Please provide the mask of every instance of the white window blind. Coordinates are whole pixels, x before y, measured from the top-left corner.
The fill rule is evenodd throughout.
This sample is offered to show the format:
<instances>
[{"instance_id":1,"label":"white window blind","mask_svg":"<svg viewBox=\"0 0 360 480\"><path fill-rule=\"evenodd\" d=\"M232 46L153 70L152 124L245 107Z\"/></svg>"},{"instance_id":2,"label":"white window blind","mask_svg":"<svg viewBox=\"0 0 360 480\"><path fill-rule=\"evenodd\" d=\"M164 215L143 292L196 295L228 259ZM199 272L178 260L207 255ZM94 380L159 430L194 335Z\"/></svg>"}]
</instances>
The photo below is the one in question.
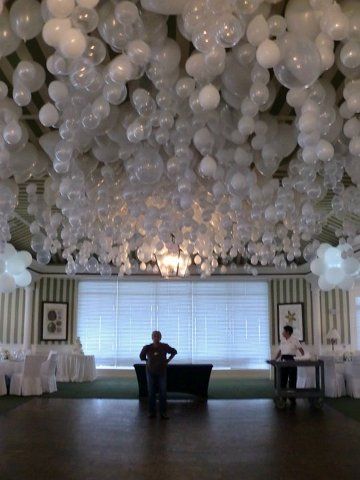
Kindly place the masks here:
<instances>
[{"instance_id":1,"label":"white window blind","mask_svg":"<svg viewBox=\"0 0 360 480\"><path fill-rule=\"evenodd\" d=\"M163 333L163 341L178 349L178 354L175 358L176 362L193 363L212 363L217 367L250 368L267 368L265 360L269 355L269 343L268 287L266 282L212 281L96 281L79 281L78 300L78 333L86 353L95 355L98 366L118 367L131 365L139 360L139 353L143 345L151 342L151 332L156 328Z\"/></svg>"}]
</instances>

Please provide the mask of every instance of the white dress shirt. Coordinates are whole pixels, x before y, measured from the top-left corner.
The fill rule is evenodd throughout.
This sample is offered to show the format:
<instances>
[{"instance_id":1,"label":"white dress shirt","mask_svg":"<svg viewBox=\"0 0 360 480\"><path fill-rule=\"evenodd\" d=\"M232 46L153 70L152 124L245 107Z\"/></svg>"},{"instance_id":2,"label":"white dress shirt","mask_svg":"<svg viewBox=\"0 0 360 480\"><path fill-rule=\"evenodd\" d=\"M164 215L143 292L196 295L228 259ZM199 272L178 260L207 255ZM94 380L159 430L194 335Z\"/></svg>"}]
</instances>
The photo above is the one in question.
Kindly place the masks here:
<instances>
[{"instance_id":1,"label":"white dress shirt","mask_svg":"<svg viewBox=\"0 0 360 480\"><path fill-rule=\"evenodd\" d=\"M291 336L287 339L283 337L280 344L281 355L291 355L296 356L298 350L302 347L298 339L292 336Z\"/></svg>"}]
</instances>

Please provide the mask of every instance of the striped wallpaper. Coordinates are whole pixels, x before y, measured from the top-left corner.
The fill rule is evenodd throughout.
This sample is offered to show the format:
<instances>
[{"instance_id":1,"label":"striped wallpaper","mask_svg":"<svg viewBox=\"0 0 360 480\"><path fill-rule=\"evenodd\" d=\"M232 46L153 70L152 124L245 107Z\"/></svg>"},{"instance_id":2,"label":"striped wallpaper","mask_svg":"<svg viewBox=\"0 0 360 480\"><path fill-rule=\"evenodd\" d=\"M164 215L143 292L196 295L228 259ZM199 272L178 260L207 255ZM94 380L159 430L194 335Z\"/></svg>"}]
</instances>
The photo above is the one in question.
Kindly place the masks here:
<instances>
[{"instance_id":1,"label":"striped wallpaper","mask_svg":"<svg viewBox=\"0 0 360 480\"><path fill-rule=\"evenodd\" d=\"M76 310L77 282L73 279L45 277L35 283L33 295L33 303L32 344L72 344L76 336ZM301 278L284 278L269 281L270 295L271 337L273 346L278 343L277 321L277 303L289 303L304 302L304 335L306 344L313 344L314 340L311 288L310 283ZM328 292L320 292L321 328L321 335L322 343L326 345L326 334L331 328L336 328L341 336L341 343L350 344L349 294L340 290L335 290ZM25 300L25 289L18 289L13 293L0 295L0 343L9 344L21 344L23 340L23 324ZM68 326L69 330L67 342L40 342L41 313L43 301L60 301L69 302L68 319Z\"/></svg>"},{"instance_id":2,"label":"striped wallpaper","mask_svg":"<svg viewBox=\"0 0 360 480\"><path fill-rule=\"evenodd\" d=\"M351 340L349 298L349 292L343 291L338 289L334 289L329 292L320 292L321 329L322 344L327 344L326 336L329 331L334 328L338 331L341 337L341 344L350 344Z\"/></svg>"},{"instance_id":3,"label":"striped wallpaper","mask_svg":"<svg viewBox=\"0 0 360 480\"><path fill-rule=\"evenodd\" d=\"M34 283L33 300L32 331L31 344L72 344L76 335L75 328L77 282L73 279L45 277ZM17 289L14 293L0 295L0 343L9 344L23 344L23 327L25 303L25 289ZM49 301L68 302L68 340L65 342L53 341L40 341L42 305L42 301Z\"/></svg>"},{"instance_id":4,"label":"striped wallpaper","mask_svg":"<svg viewBox=\"0 0 360 480\"><path fill-rule=\"evenodd\" d=\"M58 344L63 345L72 343L76 337L75 327L76 305L76 300L77 283L74 279L46 277L39 280L35 285L33 301L33 318L31 344ZM68 339L66 342L62 341L40 341L41 331L41 326L42 304L43 301L52 302L68 302Z\"/></svg>"},{"instance_id":5,"label":"striped wallpaper","mask_svg":"<svg viewBox=\"0 0 360 480\"><path fill-rule=\"evenodd\" d=\"M313 344L314 342L313 326L312 321L312 308L311 285L304 278L287 278L283 279L270 280L270 295L271 329L271 334L272 344L274 345L278 344L278 320L277 305L280 303L297 303L302 302L304 305L304 316L303 320L304 330L304 338L306 344Z\"/></svg>"},{"instance_id":6,"label":"striped wallpaper","mask_svg":"<svg viewBox=\"0 0 360 480\"><path fill-rule=\"evenodd\" d=\"M16 289L16 291L8 294L0 294L0 343L7 344L23 344L23 324L25 305L25 289Z\"/></svg>"}]
</instances>

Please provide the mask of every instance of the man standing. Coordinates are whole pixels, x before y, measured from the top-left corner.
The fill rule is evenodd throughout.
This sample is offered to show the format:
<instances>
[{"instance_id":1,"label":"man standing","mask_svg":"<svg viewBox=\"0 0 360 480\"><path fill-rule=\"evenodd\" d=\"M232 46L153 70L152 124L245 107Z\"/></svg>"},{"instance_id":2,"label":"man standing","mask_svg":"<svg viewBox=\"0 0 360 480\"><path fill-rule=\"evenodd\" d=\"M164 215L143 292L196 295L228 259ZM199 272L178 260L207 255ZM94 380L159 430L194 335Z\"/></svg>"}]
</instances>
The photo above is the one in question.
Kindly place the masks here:
<instances>
[{"instance_id":1,"label":"man standing","mask_svg":"<svg viewBox=\"0 0 360 480\"><path fill-rule=\"evenodd\" d=\"M166 412L167 408L166 391L166 369L167 365L177 353L176 349L172 348L167 344L161 342L162 335L160 331L152 331L152 337L153 343L144 346L140 354L140 359L147 362L146 369L149 403L149 418L155 418L156 414L156 388L158 385L159 393L159 406L160 414L162 419L169 419ZM169 353L170 357L166 357Z\"/></svg>"},{"instance_id":2,"label":"man standing","mask_svg":"<svg viewBox=\"0 0 360 480\"><path fill-rule=\"evenodd\" d=\"M304 355L304 351L298 339L297 339L292 336L293 333L293 329L290 325L286 325L283 330L282 335L282 339L280 344L280 348L276 356L276 360L281 356L281 360L288 361L293 361L299 349L301 355ZM280 369L281 381L281 388L285 390L289 381L289 389L296 389L297 375L297 367L284 367ZM293 406L296 404L296 399L291 397L290 401Z\"/></svg>"}]
</instances>

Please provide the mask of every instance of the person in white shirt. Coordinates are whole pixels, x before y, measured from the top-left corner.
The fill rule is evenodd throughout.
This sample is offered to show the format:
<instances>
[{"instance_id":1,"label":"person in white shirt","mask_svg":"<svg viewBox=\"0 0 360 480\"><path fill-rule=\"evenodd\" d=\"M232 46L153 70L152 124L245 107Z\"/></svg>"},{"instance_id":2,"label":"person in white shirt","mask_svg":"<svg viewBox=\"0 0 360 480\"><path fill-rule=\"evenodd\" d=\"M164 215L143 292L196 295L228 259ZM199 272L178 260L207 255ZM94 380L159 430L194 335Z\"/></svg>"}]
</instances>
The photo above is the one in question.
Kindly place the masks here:
<instances>
[{"instance_id":1,"label":"person in white shirt","mask_svg":"<svg viewBox=\"0 0 360 480\"><path fill-rule=\"evenodd\" d=\"M298 339L292 336L293 332L293 328L290 325L286 325L283 330L281 344L280 342L280 347L275 359L279 359L281 356L281 360L293 360L297 353L297 351L300 351L301 355L304 355L304 351ZM280 369L281 381L281 388L286 390L288 383L290 389L296 389L297 375L297 367L291 367L285 368L285 367ZM291 398L290 400L293 405L297 404L295 398Z\"/></svg>"}]
</instances>

